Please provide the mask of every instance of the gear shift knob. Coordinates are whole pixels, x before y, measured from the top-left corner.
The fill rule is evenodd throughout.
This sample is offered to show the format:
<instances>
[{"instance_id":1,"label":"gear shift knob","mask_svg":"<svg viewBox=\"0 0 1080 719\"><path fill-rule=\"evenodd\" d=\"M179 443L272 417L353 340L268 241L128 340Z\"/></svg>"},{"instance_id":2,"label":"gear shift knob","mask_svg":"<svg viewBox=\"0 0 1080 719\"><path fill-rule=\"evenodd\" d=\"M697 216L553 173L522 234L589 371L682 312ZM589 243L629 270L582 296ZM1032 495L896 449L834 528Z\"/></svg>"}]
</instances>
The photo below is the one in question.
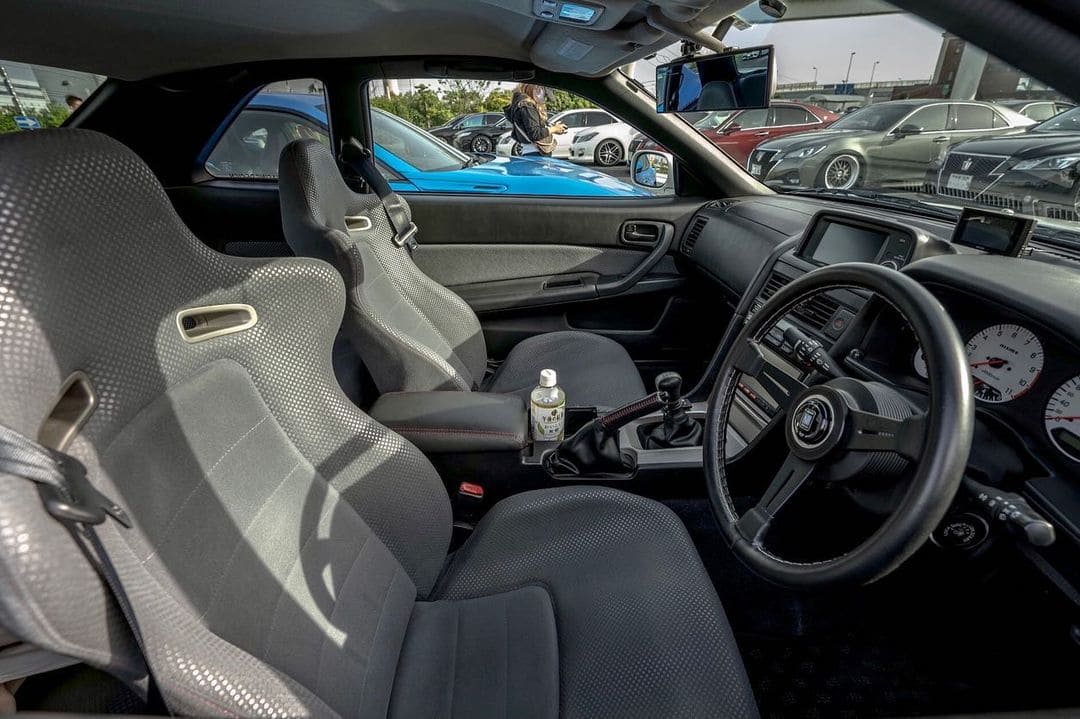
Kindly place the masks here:
<instances>
[{"instance_id":1,"label":"gear shift knob","mask_svg":"<svg viewBox=\"0 0 1080 719\"><path fill-rule=\"evenodd\" d=\"M655 380L655 385L657 392L661 395L661 399L667 404L678 402L682 396L682 377L676 372L670 371L658 374Z\"/></svg>"}]
</instances>

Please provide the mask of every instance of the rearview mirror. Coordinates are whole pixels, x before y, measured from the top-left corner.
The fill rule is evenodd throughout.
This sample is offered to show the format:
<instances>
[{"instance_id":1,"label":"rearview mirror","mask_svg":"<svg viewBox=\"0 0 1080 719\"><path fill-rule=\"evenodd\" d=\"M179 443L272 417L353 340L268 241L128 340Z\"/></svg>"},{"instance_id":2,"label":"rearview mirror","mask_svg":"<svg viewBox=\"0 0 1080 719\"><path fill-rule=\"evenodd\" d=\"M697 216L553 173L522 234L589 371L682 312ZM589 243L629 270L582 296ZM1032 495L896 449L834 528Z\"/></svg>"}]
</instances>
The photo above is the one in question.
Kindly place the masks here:
<instances>
[{"instance_id":1,"label":"rearview mirror","mask_svg":"<svg viewBox=\"0 0 1080 719\"><path fill-rule=\"evenodd\" d=\"M698 58L689 58L656 67L657 113L752 109L768 107L774 87L775 77L772 45L731 51Z\"/></svg>"},{"instance_id":2,"label":"rearview mirror","mask_svg":"<svg viewBox=\"0 0 1080 719\"><path fill-rule=\"evenodd\" d=\"M637 151L633 156L631 164L632 170L632 181L637 185L652 190L664 188L669 182L671 178L671 171L673 164L672 157L666 153L648 150Z\"/></svg>"}]
</instances>

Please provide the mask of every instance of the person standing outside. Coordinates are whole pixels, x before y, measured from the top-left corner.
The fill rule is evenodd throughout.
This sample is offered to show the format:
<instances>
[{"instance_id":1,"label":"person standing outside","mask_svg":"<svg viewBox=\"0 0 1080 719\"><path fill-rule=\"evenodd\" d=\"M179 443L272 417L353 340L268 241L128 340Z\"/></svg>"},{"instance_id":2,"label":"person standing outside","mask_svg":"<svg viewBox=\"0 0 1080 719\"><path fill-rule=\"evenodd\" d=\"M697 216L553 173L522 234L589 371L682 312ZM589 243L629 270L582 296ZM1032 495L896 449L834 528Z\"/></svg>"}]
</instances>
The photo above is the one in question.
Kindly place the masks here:
<instances>
[{"instance_id":1,"label":"person standing outside","mask_svg":"<svg viewBox=\"0 0 1080 719\"><path fill-rule=\"evenodd\" d=\"M557 143L556 136L565 133L567 128L563 123L547 124L548 116L545 109L546 90L542 86L526 83L518 86L514 91L511 102L504 110L504 114L513 126L513 138L522 145L522 155L532 155L551 156Z\"/></svg>"}]
</instances>

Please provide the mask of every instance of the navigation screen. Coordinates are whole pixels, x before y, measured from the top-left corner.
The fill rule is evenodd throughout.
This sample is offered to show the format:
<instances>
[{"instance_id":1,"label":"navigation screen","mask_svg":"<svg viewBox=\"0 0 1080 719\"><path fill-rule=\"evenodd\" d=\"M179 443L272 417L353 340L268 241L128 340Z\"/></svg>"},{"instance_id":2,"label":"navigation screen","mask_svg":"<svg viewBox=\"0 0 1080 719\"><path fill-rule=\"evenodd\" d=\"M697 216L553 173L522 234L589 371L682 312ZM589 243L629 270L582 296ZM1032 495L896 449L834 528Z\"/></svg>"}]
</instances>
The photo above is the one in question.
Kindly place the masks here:
<instances>
[{"instance_id":1,"label":"navigation screen","mask_svg":"<svg viewBox=\"0 0 1080 719\"><path fill-rule=\"evenodd\" d=\"M810 259L823 264L830 264L844 262L874 262L889 236L884 233L835 222L828 222L813 251Z\"/></svg>"}]
</instances>

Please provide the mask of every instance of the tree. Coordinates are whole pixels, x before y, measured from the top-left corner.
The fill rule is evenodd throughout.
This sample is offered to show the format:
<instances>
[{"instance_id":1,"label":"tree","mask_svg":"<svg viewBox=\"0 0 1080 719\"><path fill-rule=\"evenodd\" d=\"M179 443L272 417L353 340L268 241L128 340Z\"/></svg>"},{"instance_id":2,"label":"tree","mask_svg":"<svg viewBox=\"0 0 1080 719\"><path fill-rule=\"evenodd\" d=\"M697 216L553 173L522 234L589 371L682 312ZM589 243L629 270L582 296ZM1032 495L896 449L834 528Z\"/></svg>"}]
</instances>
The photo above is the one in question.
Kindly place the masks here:
<instances>
[{"instance_id":1,"label":"tree","mask_svg":"<svg viewBox=\"0 0 1080 719\"><path fill-rule=\"evenodd\" d=\"M497 89L491 91L484 100L480 110L486 112L501 112L511 102L512 96L512 91Z\"/></svg>"},{"instance_id":2,"label":"tree","mask_svg":"<svg viewBox=\"0 0 1080 719\"><path fill-rule=\"evenodd\" d=\"M592 108L597 106L595 104L573 93L559 89L555 89L552 97L546 102L546 109L549 114L553 114L566 110L573 109Z\"/></svg>"}]
</instances>

